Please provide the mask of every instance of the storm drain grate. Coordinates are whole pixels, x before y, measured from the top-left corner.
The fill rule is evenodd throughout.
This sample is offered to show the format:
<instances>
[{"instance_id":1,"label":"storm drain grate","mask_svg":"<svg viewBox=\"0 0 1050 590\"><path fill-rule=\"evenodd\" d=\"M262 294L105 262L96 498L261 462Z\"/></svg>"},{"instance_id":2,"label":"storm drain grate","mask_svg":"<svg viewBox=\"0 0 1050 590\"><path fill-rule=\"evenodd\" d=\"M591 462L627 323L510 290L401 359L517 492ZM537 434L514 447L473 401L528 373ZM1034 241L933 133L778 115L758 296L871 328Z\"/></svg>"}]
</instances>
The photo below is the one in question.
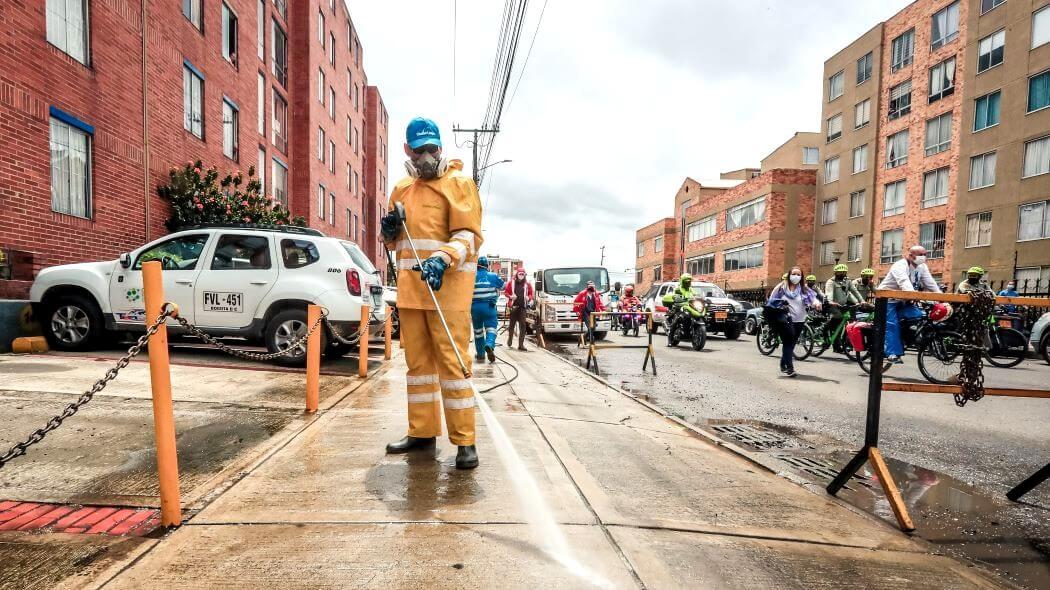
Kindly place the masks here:
<instances>
[{"instance_id":1,"label":"storm drain grate","mask_svg":"<svg viewBox=\"0 0 1050 590\"><path fill-rule=\"evenodd\" d=\"M789 443L789 439L777 433L744 424L723 424L710 426L712 430L722 435L747 444L753 447L763 450L774 448L781 448Z\"/></svg>"},{"instance_id":2,"label":"storm drain grate","mask_svg":"<svg viewBox=\"0 0 1050 590\"><path fill-rule=\"evenodd\" d=\"M839 470L836 466L828 462L810 457L785 454L774 454L773 457L817 478L821 480L830 482L838 474ZM853 475L851 480L868 488L873 488L868 477Z\"/></svg>"},{"instance_id":3,"label":"storm drain grate","mask_svg":"<svg viewBox=\"0 0 1050 590\"><path fill-rule=\"evenodd\" d=\"M114 507L67 505L12 501L0 501L0 531L33 531L60 532L74 534L97 534L113 536L127 536L140 537L148 534L160 526L160 510Z\"/></svg>"}]
</instances>

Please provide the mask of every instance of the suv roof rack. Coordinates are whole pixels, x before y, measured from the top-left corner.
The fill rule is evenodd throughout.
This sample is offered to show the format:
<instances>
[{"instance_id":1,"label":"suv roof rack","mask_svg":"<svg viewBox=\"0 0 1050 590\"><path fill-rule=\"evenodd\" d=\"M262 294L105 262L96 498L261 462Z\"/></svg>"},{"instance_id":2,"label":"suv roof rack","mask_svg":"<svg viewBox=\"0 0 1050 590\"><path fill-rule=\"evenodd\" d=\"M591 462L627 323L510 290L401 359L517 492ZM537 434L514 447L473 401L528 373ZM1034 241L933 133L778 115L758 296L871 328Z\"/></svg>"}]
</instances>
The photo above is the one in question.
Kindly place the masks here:
<instances>
[{"instance_id":1,"label":"suv roof rack","mask_svg":"<svg viewBox=\"0 0 1050 590\"><path fill-rule=\"evenodd\" d=\"M217 228L236 229L248 229L262 231L267 231L296 234L320 237L327 237L321 231L311 228L287 225L247 224L234 224L213 223L209 224L201 224L177 227L175 231L182 231L198 229L213 229Z\"/></svg>"}]
</instances>

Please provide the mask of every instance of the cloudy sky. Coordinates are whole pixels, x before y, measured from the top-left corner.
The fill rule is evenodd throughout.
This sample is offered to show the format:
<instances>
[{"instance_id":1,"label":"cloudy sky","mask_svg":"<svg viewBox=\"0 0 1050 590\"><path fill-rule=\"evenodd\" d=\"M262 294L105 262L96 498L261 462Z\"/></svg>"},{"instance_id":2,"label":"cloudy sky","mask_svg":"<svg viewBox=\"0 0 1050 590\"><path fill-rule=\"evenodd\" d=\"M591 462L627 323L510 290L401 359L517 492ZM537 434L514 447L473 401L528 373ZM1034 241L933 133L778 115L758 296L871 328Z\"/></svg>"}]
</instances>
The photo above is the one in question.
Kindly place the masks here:
<instances>
[{"instance_id":1,"label":"cloudy sky","mask_svg":"<svg viewBox=\"0 0 1050 590\"><path fill-rule=\"evenodd\" d=\"M634 230L673 213L673 195L686 175L700 180L717 178L719 172L754 165L797 130L819 131L823 60L908 4L907 0L652 0L646 3L624 0L547 0L535 43L516 94L506 108L490 161L514 160L489 169L480 194L485 207L485 252L522 257L529 268L599 263L604 244L606 265L612 273L634 268ZM406 123L417 114L439 122L448 154L470 163L470 146L452 142L452 126L479 127L487 104L492 68L504 3L491 0L346 0L362 40L369 82L379 86L391 118L391 156L399 155ZM512 92L532 40L545 0L530 0L511 87ZM402 158L391 157L390 184L403 176Z\"/></svg>"}]
</instances>

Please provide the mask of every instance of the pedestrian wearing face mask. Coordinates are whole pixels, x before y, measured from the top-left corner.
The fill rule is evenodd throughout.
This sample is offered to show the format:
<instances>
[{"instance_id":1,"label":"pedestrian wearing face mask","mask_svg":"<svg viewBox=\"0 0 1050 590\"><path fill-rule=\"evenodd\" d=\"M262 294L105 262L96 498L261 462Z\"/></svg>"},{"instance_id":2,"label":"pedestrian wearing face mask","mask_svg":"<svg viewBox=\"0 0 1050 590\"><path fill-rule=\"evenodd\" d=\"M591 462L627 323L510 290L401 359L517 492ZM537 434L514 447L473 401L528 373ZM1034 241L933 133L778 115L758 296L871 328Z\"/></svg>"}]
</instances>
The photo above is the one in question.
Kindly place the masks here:
<instances>
[{"instance_id":1,"label":"pedestrian wearing face mask","mask_svg":"<svg viewBox=\"0 0 1050 590\"><path fill-rule=\"evenodd\" d=\"M777 320L772 322L772 326L777 332L781 341L781 350L780 371L789 377L796 377L794 363L794 348L799 336L805 328L807 309L811 307L819 312L822 306L815 292L803 283L803 273L800 267L793 267L788 274L787 280L781 282L773 289L767 302L767 307L783 310Z\"/></svg>"},{"instance_id":2,"label":"pedestrian wearing face mask","mask_svg":"<svg viewBox=\"0 0 1050 590\"><path fill-rule=\"evenodd\" d=\"M919 244L910 248L907 254L892 265L887 275L878 286L878 290L925 291L936 293L942 292L926 265L926 249ZM904 353L904 346L901 338L900 323L902 319L917 319L922 317L922 311L915 303L890 299L887 304L885 345L884 350L886 355L883 372L887 371L895 364L902 364L901 357Z\"/></svg>"},{"instance_id":3,"label":"pedestrian wearing face mask","mask_svg":"<svg viewBox=\"0 0 1050 590\"><path fill-rule=\"evenodd\" d=\"M1016 289L1016 283L1012 279L998 294L998 296L1005 297L1018 297L1019 295ZM1016 310L1016 306L1011 304L1004 305L1004 311L1007 313L1014 313ZM1015 319L1015 328L1019 321Z\"/></svg>"},{"instance_id":4,"label":"pedestrian wearing face mask","mask_svg":"<svg viewBox=\"0 0 1050 590\"><path fill-rule=\"evenodd\" d=\"M594 331L590 325L590 318L593 313L605 311L605 309L600 295L596 290L595 285L593 281L588 281L585 289L576 296L573 309L580 319L587 337L587 342L594 342Z\"/></svg>"},{"instance_id":5,"label":"pedestrian wearing face mask","mask_svg":"<svg viewBox=\"0 0 1050 590\"><path fill-rule=\"evenodd\" d=\"M515 272L513 279L507 283L504 289L504 293L508 300L509 311L508 318L508 336L507 347L513 346L514 335L517 328L519 338L518 351L527 351L524 342L526 330L526 311L534 300L534 293L532 285L526 280L527 274L523 267L519 267Z\"/></svg>"},{"instance_id":6,"label":"pedestrian wearing face mask","mask_svg":"<svg viewBox=\"0 0 1050 590\"><path fill-rule=\"evenodd\" d=\"M407 436L386 446L387 453L395 454L421 450L433 450L442 430L441 413L443 409L451 443L458 446L456 468L471 469L479 465L475 444L475 400L469 377L464 375L456 355L463 359L469 372L472 359L468 352L471 333L471 309L479 249L482 243L482 209L476 186L471 177L462 173L462 161L443 158L439 128L430 119L416 118L409 123L404 146L408 176L396 184L392 192L388 209L391 213L381 219L381 233L388 250L395 250L398 263L398 306L402 341L407 365L407 399L408 427ZM394 208L399 203L404 206L407 229L423 262L418 267L410 244ZM427 288L428 283L444 314L454 346L446 332Z\"/></svg>"}]
</instances>

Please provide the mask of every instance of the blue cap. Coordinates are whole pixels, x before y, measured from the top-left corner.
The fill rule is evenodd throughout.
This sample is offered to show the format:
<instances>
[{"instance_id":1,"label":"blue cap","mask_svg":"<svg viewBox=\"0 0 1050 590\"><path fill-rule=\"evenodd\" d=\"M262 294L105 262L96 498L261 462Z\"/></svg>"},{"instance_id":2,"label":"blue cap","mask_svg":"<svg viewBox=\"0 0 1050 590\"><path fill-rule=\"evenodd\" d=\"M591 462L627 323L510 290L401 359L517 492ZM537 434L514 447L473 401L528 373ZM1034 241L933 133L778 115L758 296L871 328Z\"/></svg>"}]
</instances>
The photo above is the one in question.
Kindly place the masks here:
<instances>
[{"instance_id":1,"label":"blue cap","mask_svg":"<svg viewBox=\"0 0 1050 590\"><path fill-rule=\"evenodd\" d=\"M441 147L440 133L437 124L432 120L420 117L412 119L407 128L406 135L406 141L411 149L416 149L425 145L434 145Z\"/></svg>"}]
</instances>

